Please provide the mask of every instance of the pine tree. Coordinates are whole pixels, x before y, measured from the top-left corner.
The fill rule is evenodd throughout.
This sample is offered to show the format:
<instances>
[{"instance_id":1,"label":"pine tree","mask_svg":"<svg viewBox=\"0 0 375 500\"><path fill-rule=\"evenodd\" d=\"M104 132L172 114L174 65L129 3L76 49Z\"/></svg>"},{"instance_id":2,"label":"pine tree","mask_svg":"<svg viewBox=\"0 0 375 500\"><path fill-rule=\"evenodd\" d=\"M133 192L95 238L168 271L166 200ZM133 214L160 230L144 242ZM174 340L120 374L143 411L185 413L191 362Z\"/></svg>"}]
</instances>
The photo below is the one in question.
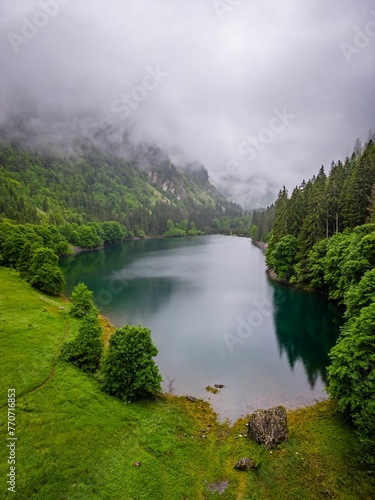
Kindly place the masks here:
<instances>
[{"instance_id":1,"label":"pine tree","mask_svg":"<svg viewBox=\"0 0 375 500\"><path fill-rule=\"evenodd\" d=\"M371 193L375 180L375 147L373 141L370 139L363 153L357 160L348 183L346 197L346 206L344 212L345 221L347 226L352 228L365 223L369 215Z\"/></svg>"},{"instance_id":2,"label":"pine tree","mask_svg":"<svg viewBox=\"0 0 375 500\"><path fill-rule=\"evenodd\" d=\"M302 260L306 259L309 251L313 246L316 243L327 236L327 199L326 195L327 187L327 178L323 166L322 166L317 177L313 179L311 186L311 190L306 201L306 208L307 214L304 219L301 231L299 237L299 259Z\"/></svg>"},{"instance_id":3,"label":"pine tree","mask_svg":"<svg viewBox=\"0 0 375 500\"><path fill-rule=\"evenodd\" d=\"M304 195L303 191L304 187L303 184L299 187L295 187L293 191L290 199L288 205L288 213L287 217L288 223L288 233L298 238L306 213L306 207Z\"/></svg>"},{"instance_id":4,"label":"pine tree","mask_svg":"<svg viewBox=\"0 0 375 500\"><path fill-rule=\"evenodd\" d=\"M362 150L362 146L361 142L359 138L357 138L354 145L353 149L353 153L357 156L359 156L361 154Z\"/></svg>"},{"instance_id":5,"label":"pine tree","mask_svg":"<svg viewBox=\"0 0 375 500\"><path fill-rule=\"evenodd\" d=\"M345 181L345 168L341 161L338 161L336 165L333 161L332 163L328 179L327 192L327 206L328 228L328 237L342 230L343 223L341 198Z\"/></svg>"},{"instance_id":6,"label":"pine tree","mask_svg":"<svg viewBox=\"0 0 375 500\"><path fill-rule=\"evenodd\" d=\"M288 234L288 192L284 185L282 190L280 190L278 197L275 203L275 216L273 228L273 234L274 242L277 243L280 239Z\"/></svg>"},{"instance_id":7,"label":"pine tree","mask_svg":"<svg viewBox=\"0 0 375 500\"><path fill-rule=\"evenodd\" d=\"M371 191L371 196L370 194L368 209L367 208L368 216L366 222L370 223L374 223L375 221L375 184L374 184Z\"/></svg>"}]
</instances>

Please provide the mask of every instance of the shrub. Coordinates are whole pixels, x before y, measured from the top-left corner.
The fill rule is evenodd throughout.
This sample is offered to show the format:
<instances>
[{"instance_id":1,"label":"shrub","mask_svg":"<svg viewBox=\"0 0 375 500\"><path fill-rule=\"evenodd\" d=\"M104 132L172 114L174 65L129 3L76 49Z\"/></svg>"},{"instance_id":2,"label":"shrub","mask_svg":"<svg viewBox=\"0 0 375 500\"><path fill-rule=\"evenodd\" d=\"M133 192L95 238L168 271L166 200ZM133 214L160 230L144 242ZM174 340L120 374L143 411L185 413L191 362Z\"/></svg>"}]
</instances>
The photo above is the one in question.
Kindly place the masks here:
<instances>
[{"instance_id":1,"label":"shrub","mask_svg":"<svg viewBox=\"0 0 375 500\"><path fill-rule=\"evenodd\" d=\"M76 285L73 289L71 296L72 306L70 310L70 314L75 317L81 318L89 314L97 315L98 311L94 304L93 297L93 292L89 290L85 284L81 282Z\"/></svg>"},{"instance_id":2,"label":"shrub","mask_svg":"<svg viewBox=\"0 0 375 500\"><path fill-rule=\"evenodd\" d=\"M100 363L104 346L103 341L101 337L102 331L99 321L95 315L88 315L82 319L78 334L76 338L73 342L69 342L64 345L61 352L61 358L66 361L71 363L86 372L94 372L98 370Z\"/></svg>"},{"instance_id":3,"label":"shrub","mask_svg":"<svg viewBox=\"0 0 375 500\"><path fill-rule=\"evenodd\" d=\"M102 384L103 390L110 394L126 401L131 401L138 398L147 397L154 395L161 390L160 386L162 379L153 358L158 352L152 342L150 330L141 326L125 325L124 327L116 330L109 340L109 348L107 354L104 359L102 369Z\"/></svg>"}]
</instances>

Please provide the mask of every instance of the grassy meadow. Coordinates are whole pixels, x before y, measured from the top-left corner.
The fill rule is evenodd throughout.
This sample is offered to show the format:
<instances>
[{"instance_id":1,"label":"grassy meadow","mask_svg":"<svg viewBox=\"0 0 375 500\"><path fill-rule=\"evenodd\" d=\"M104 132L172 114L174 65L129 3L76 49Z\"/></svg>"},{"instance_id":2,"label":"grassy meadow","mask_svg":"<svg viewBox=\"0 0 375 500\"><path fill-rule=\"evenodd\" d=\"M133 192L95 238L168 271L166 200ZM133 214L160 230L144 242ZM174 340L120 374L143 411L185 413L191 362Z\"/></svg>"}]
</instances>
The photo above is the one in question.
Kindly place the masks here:
<instances>
[{"instance_id":1,"label":"grassy meadow","mask_svg":"<svg viewBox=\"0 0 375 500\"><path fill-rule=\"evenodd\" d=\"M79 321L68 316L69 304L65 298L51 298L36 291L18 277L18 272L0 267L0 346L1 352L0 431L2 437L0 451L0 498L55 500L66 499L182 500L215 499L310 499L329 498L353 500L375 498L375 478L361 465L355 451L356 436L353 431L340 417L333 402L327 401L288 413L289 423L289 440L270 453L246 437L246 420L237 421L234 425L219 424L210 406L203 401L193 402L183 397L163 395L155 399L127 405L101 392L95 379L58 360L59 350L65 339L73 338L78 330ZM7 388L16 389L16 493L7 492L8 455L7 440ZM234 469L235 462L242 457L253 457L259 466L255 471L239 472ZM221 495L208 487L214 483L228 480L228 487ZM104 336L108 337L110 326L107 321Z\"/></svg>"}]
</instances>

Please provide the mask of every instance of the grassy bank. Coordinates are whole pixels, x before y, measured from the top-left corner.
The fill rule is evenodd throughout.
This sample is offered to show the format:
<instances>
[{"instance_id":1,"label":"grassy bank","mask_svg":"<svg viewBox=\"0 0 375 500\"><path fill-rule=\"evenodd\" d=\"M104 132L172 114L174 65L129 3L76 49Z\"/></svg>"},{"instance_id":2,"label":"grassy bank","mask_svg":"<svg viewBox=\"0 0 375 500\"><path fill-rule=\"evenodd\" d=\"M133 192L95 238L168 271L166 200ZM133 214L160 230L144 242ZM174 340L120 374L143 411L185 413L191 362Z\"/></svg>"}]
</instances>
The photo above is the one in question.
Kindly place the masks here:
<instances>
[{"instance_id":1,"label":"grassy bank","mask_svg":"<svg viewBox=\"0 0 375 500\"><path fill-rule=\"evenodd\" d=\"M354 449L356 436L336 412L335 405L329 401L289 413L290 440L271 453L239 434L246 434L245 419L231 427L218 424L211 408L205 403L164 395L155 400L126 405L102 393L93 379L68 365L58 361L59 348L65 338L73 338L77 332L79 323L68 315L69 304L62 299L49 298L32 289L12 270L0 268L0 338L1 354L0 429L2 440L0 451L0 498L10 498L13 493L7 493L6 475L9 471L6 422L7 418L6 398L8 388L15 387L17 397L16 420L16 493L14 499L143 499L158 500L218 498L229 499L296 499L305 498L370 499L375 497L374 481L359 464ZM254 472L238 472L233 469L236 462L241 457L254 457L260 468ZM229 480L229 486L222 495L208 491L207 486L214 482ZM107 323L106 338L111 329Z\"/></svg>"}]
</instances>

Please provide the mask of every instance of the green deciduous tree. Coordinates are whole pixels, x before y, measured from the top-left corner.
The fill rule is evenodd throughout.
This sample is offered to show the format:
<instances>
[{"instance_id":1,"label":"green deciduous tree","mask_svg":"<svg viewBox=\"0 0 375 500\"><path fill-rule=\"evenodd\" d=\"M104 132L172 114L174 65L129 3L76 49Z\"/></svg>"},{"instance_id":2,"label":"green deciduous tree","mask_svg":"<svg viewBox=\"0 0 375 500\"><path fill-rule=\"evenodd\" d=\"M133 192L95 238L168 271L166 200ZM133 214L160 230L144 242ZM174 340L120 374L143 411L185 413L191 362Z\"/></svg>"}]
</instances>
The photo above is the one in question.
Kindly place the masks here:
<instances>
[{"instance_id":1,"label":"green deciduous tree","mask_svg":"<svg viewBox=\"0 0 375 500\"><path fill-rule=\"evenodd\" d=\"M94 304L93 293L84 283L80 282L73 288L71 296L72 306L70 310L70 313L72 316L80 318L90 314L96 314L98 313L97 309Z\"/></svg>"},{"instance_id":2,"label":"green deciduous tree","mask_svg":"<svg viewBox=\"0 0 375 500\"><path fill-rule=\"evenodd\" d=\"M116 330L109 340L109 349L103 361L101 374L102 376L102 386L105 391L110 394L126 401L131 401L138 398L146 397L157 394L161 389L160 385L162 380L155 362L152 358L156 356L158 351L152 342L150 330L141 326L125 325L124 327Z\"/></svg>"},{"instance_id":3,"label":"green deciduous tree","mask_svg":"<svg viewBox=\"0 0 375 500\"><path fill-rule=\"evenodd\" d=\"M324 275L325 269L325 259L327 251L329 239L324 239L314 245L310 251L308 255L307 264L307 278L313 287L318 288L323 288L325 285Z\"/></svg>"},{"instance_id":4,"label":"green deciduous tree","mask_svg":"<svg viewBox=\"0 0 375 500\"><path fill-rule=\"evenodd\" d=\"M62 359L71 363L86 372L96 372L99 368L104 346L102 338L101 339L102 331L100 324L96 315L90 314L82 319L79 329L79 333L74 341L65 343L60 354Z\"/></svg>"},{"instance_id":5,"label":"green deciduous tree","mask_svg":"<svg viewBox=\"0 0 375 500\"><path fill-rule=\"evenodd\" d=\"M287 235L274 245L274 248L271 254L267 254L267 264L273 268L279 279L288 280L294 275L294 267L296 263L297 247L297 239L291 235Z\"/></svg>"},{"instance_id":6,"label":"green deciduous tree","mask_svg":"<svg viewBox=\"0 0 375 500\"><path fill-rule=\"evenodd\" d=\"M103 239L105 244L118 244L122 242L125 238L127 236L127 232L125 227L117 222L112 221L108 221L101 224L103 235Z\"/></svg>"},{"instance_id":7,"label":"green deciduous tree","mask_svg":"<svg viewBox=\"0 0 375 500\"><path fill-rule=\"evenodd\" d=\"M370 305L375 299L375 267L365 273L362 277L359 283L351 286L346 293L344 298L344 302L346 307L346 316L349 317L358 316L362 308Z\"/></svg>"},{"instance_id":8,"label":"green deciduous tree","mask_svg":"<svg viewBox=\"0 0 375 500\"><path fill-rule=\"evenodd\" d=\"M254 241L258 241L259 234L258 227L256 225L252 225L250 231L250 238Z\"/></svg>"},{"instance_id":9,"label":"green deciduous tree","mask_svg":"<svg viewBox=\"0 0 375 500\"><path fill-rule=\"evenodd\" d=\"M366 458L369 463L375 465L373 451L375 444L375 434L374 415L373 411L375 407L375 301L370 306L363 308L358 316L350 319L343 328L339 341L332 349L330 355L332 363L328 368L329 382L328 390L331 396L337 399L340 411L349 416L357 426L360 438L367 454Z\"/></svg>"},{"instance_id":10,"label":"green deciduous tree","mask_svg":"<svg viewBox=\"0 0 375 500\"><path fill-rule=\"evenodd\" d=\"M54 266L50 264L43 264L29 279L31 286L41 291L51 295L58 295L63 292L65 285L65 280L61 270L58 266Z\"/></svg>"},{"instance_id":11,"label":"green deciduous tree","mask_svg":"<svg viewBox=\"0 0 375 500\"><path fill-rule=\"evenodd\" d=\"M23 249L27 242L27 238L26 238L17 227L9 236L7 236L2 245L1 262L2 265L12 267L16 267L21 253Z\"/></svg>"},{"instance_id":12,"label":"green deciduous tree","mask_svg":"<svg viewBox=\"0 0 375 500\"><path fill-rule=\"evenodd\" d=\"M27 281L35 288L52 295L58 295L64 290L65 284L65 280L61 270L58 265L58 257L51 249L42 247L43 248L36 248L32 254L32 258L29 270L26 275Z\"/></svg>"},{"instance_id":13,"label":"green deciduous tree","mask_svg":"<svg viewBox=\"0 0 375 500\"><path fill-rule=\"evenodd\" d=\"M186 236L186 232L185 230L178 227L182 224L183 227L185 227L185 222L187 227L187 221L183 221L179 224L175 225L171 219L168 219L167 224L168 229L164 234L165 237L181 237Z\"/></svg>"},{"instance_id":14,"label":"green deciduous tree","mask_svg":"<svg viewBox=\"0 0 375 500\"><path fill-rule=\"evenodd\" d=\"M349 251L349 247L353 238L353 235L349 233L338 233L331 237L328 242L326 258L324 264L324 281L327 285L329 290L329 297L336 300L341 301L343 300L344 294L347 289L347 285L343 281L342 267L347 255Z\"/></svg>"}]
</instances>

